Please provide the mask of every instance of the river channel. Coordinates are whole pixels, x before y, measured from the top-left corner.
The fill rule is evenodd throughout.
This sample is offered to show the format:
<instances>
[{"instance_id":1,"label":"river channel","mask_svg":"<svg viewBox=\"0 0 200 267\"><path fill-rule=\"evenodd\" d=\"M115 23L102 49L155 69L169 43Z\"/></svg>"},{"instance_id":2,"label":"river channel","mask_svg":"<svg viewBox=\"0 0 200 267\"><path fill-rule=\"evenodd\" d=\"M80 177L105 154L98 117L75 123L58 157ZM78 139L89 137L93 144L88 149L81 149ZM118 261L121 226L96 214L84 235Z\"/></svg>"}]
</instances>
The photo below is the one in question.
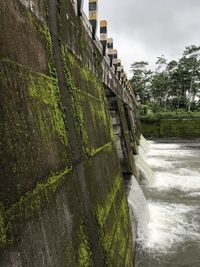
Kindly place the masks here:
<instances>
[{"instance_id":1,"label":"river channel","mask_svg":"<svg viewBox=\"0 0 200 267\"><path fill-rule=\"evenodd\" d=\"M144 221L148 221L141 229L138 234L136 267L200 267L200 141L192 140L178 140L174 141L164 140L149 141L149 152L144 156L147 163L155 175L151 177L151 183L144 183L142 189L146 199L146 204L142 204L149 214L141 215L146 218L139 218L138 224L143 224Z\"/></svg>"}]
</instances>

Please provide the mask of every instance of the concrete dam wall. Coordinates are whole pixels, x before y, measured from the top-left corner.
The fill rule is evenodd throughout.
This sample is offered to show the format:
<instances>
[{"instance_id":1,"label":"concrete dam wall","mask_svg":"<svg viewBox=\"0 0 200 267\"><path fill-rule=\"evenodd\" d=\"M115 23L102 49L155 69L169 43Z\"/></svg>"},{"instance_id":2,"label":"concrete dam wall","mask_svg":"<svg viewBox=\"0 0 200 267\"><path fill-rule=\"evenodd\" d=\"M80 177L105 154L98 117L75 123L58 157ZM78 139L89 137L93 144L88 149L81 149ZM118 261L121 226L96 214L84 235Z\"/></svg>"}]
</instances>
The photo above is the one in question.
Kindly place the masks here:
<instances>
[{"instance_id":1,"label":"concrete dam wall","mask_svg":"<svg viewBox=\"0 0 200 267\"><path fill-rule=\"evenodd\" d=\"M136 154L140 135L140 126L137 113L137 107L134 96L122 74L110 65L109 58L104 56L100 42L93 36L91 25L78 8L76 1L66 0L11 0L1 1L0 8L1 36L0 49L1 53L0 84L0 157L1 161L0 172L0 267L34 267L45 266L51 267L74 266L133 266L134 258L134 248L123 176L135 174L134 154Z\"/></svg>"}]
</instances>

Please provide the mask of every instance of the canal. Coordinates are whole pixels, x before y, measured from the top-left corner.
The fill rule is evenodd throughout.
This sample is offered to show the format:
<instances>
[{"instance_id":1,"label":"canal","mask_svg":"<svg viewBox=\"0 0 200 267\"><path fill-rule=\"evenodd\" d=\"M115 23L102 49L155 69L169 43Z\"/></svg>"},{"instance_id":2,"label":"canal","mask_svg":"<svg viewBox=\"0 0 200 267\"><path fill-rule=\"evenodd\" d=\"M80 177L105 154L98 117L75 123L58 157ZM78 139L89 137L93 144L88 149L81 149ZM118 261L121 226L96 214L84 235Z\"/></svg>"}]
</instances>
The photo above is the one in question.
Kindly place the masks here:
<instances>
[{"instance_id":1,"label":"canal","mask_svg":"<svg viewBox=\"0 0 200 267\"><path fill-rule=\"evenodd\" d=\"M147 210L145 215L136 215L140 216L138 223L140 229L137 240L137 252L136 267L200 267L200 141L192 140L155 140L149 142L149 152L143 157L155 175L151 176L151 182L147 183L143 182L142 189L147 202L145 204L143 199L140 203L141 207L138 213L142 210ZM145 175L148 176L148 170Z\"/></svg>"}]
</instances>

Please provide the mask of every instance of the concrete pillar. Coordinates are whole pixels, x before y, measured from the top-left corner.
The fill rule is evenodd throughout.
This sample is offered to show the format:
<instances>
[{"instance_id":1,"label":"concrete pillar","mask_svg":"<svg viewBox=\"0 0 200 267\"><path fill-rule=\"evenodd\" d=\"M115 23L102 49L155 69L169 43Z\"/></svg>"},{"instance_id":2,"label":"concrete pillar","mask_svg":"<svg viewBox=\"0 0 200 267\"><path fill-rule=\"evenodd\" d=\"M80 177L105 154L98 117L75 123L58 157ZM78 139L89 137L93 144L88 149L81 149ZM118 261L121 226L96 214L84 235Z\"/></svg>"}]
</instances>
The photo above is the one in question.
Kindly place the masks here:
<instances>
[{"instance_id":1,"label":"concrete pillar","mask_svg":"<svg viewBox=\"0 0 200 267\"><path fill-rule=\"evenodd\" d=\"M110 67L112 67L113 63L113 39L112 38L108 38L107 42L108 54L110 61Z\"/></svg>"},{"instance_id":2,"label":"concrete pillar","mask_svg":"<svg viewBox=\"0 0 200 267\"><path fill-rule=\"evenodd\" d=\"M126 87L127 83L127 76L125 71L124 73L123 85L125 89L126 91L127 89L127 85Z\"/></svg>"},{"instance_id":3,"label":"concrete pillar","mask_svg":"<svg viewBox=\"0 0 200 267\"><path fill-rule=\"evenodd\" d=\"M77 0L77 7L78 15L81 16L82 14L83 8L83 4L84 0Z\"/></svg>"},{"instance_id":4,"label":"concrete pillar","mask_svg":"<svg viewBox=\"0 0 200 267\"><path fill-rule=\"evenodd\" d=\"M117 65L118 61L117 63L118 53L116 49L114 49L113 52L113 63L115 71L115 75L117 75Z\"/></svg>"},{"instance_id":5,"label":"concrete pillar","mask_svg":"<svg viewBox=\"0 0 200 267\"><path fill-rule=\"evenodd\" d=\"M121 66L121 77L120 79L122 86L124 82L124 68L125 67Z\"/></svg>"},{"instance_id":6,"label":"concrete pillar","mask_svg":"<svg viewBox=\"0 0 200 267\"><path fill-rule=\"evenodd\" d=\"M119 81L121 77L121 60L119 59L117 59L117 74Z\"/></svg>"},{"instance_id":7,"label":"concrete pillar","mask_svg":"<svg viewBox=\"0 0 200 267\"><path fill-rule=\"evenodd\" d=\"M89 20L92 26L92 33L93 39L95 39L97 27L97 22L98 6L98 0L89 0Z\"/></svg>"},{"instance_id":8,"label":"concrete pillar","mask_svg":"<svg viewBox=\"0 0 200 267\"><path fill-rule=\"evenodd\" d=\"M107 42L107 22L106 20L102 20L101 22L100 20L100 41L102 45L103 49L103 56L107 55L106 54Z\"/></svg>"}]
</instances>

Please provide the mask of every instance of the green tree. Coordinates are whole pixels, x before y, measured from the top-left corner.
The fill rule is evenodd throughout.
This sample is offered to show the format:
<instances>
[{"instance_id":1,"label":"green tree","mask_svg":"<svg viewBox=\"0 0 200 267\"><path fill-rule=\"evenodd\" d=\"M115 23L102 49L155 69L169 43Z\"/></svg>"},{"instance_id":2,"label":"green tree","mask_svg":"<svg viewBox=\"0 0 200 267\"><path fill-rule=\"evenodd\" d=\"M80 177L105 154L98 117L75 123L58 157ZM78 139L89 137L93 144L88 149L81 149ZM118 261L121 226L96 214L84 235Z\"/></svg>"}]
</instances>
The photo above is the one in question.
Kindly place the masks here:
<instances>
[{"instance_id":1,"label":"green tree","mask_svg":"<svg viewBox=\"0 0 200 267\"><path fill-rule=\"evenodd\" d=\"M132 78L131 79L131 83L132 83L138 97L140 101L144 104L150 99L150 94L149 90L151 79L152 71L147 70L146 67L148 66L148 62L142 61L136 61L138 62L134 62L131 66L131 70L133 74Z\"/></svg>"},{"instance_id":2,"label":"green tree","mask_svg":"<svg viewBox=\"0 0 200 267\"><path fill-rule=\"evenodd\" d=\"M200 107L200 100L199 102L200 94L200 46L191 45L191 46L186 47L181 58L177 60L173 60L168 63L166 58L162 55L157 58L155 71L154 69L153 73L151 70L147 70L148 62L144 61L140 61L132 63L131 69L133 74L131 81L139 97L142 104L147 104L145 103L150 102L157 107L164 108L164 110L171 109L175 110L184 109L189 111Z\"/></svg>"},{"instance_id":3,"label":"green tree","mask_svg":"<svg viewBox=\"0 0 200 267\"><path fill-rule=\"evenodd\" d=\"M159 104L159 106L164 108L166 111L167 107L167 103L169 94L169 84L168 73L166 69L167 67L167 60L163 55L157 58L156 66L156 69L152 78L151 87L151 93L152 99L155 104Z\"/></svg>"},{"instance_id":4,"label":"green tree","mask_svg":"<svg viewBox=\"0 0 200 267\"><path fill-rule=\"evenodd\" d=\"M200 46L199 46L191 45L193 46L186 47L185 52L184 50L183 58L186 62L186 64L188 72L188 76L187 91L186 90L187 96L187 101L188 111L192 110L191 109L191 105L195 103L195 100L200 90L200 82L199 84L200 78L200 57L199 59L200 53Z\"/></svg>"}]
</instances>

